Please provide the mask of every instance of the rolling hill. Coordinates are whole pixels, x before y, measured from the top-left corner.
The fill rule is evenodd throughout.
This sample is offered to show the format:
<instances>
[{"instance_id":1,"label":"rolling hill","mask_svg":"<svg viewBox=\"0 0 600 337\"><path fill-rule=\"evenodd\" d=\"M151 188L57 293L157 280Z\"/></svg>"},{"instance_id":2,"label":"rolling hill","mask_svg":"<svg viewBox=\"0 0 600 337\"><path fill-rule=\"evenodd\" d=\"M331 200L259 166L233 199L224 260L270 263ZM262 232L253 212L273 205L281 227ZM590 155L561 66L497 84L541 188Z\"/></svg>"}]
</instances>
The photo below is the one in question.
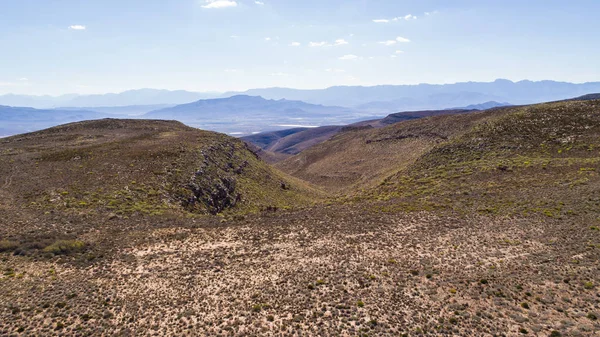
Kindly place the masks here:
<instances>
[{"instance_id":1,"label":"rolling hill","mask_svg":"<svg viewBox=\"0 0 600 337\"><path fill-rule=\"evenodd\" d=\"M68 124L40 131L2 139L0 146L4 159L0 169L0 177L10 177L12 189L5 192L15 204L39 210L53 210L69 213L114 213L118 214L178 212L185 209L200 213L218 213L231 209L251 209L258 210L262 207L276 207L293 206L296 199L302 200L302 189L283 175L273 170L256 158L241 141L224 135L195 129L174 121L102 119Z\"/></svg>"},{"instance_id":2,"label":"rolling hill","mask_svg":"<svg viewBox=\"0 0 600 337\"><path fill-rule=\"evenodd\" d=\"M363 121L343 126L326 126L314 128L300 128L288 129L272 132L261 133L243 137L241 139L262 149L261 156L269 162L274 163L293 155L297 154L313 146L323 142L329 139L340 132L360 130L371 128L380 128L392 124L404 121L439 115L459 114L472 112L476 110L446 110L413 111L391 114L384 118Z\"/></svg>"},{"instance_id":3,"label":"rolling hill","mask_svg":"<svg viewBox=\"0 0 600 337\"><path fill-rule=\"evenodd\" d=\"M0 335L172 335L227 336L231 335L350 336L593 336L600 328L598 306L600 247L600 100L577 100L426 117L386 125L345 127L331 138L277 164L296 179L264 163L240 139L192 128L173 121L141 120L104 120L75 123L0 140ZM264 136L263 144L304 133Z\"/></svg>"}]
</instances>

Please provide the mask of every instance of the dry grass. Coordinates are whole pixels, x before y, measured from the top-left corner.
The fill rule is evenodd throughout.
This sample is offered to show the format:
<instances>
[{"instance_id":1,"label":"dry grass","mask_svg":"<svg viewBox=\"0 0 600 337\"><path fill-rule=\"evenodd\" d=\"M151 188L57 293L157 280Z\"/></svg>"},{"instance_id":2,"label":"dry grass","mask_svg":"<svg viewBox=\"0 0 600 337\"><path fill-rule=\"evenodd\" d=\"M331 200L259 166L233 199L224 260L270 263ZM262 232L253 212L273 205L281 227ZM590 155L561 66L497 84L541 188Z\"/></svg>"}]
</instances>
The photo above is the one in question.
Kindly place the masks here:
<instances>
[{"instance_id":1,"label":"dry grass","mask_svg":"<svg viewBox=\"0 0 600 337\"><path fill-rule=\"evenodd\" d=\"M600 329L600 240L598 202L597 101L561 103L407 122L378 130L347 131L297 157L309 160L296 173L331 190L344 191L355 198L320 202L323 194L305 182L276 171L260 161L238 141L222 135L199 131L171 122L102 121L98 124L79 123L38 133L3 139L0 145L0 311L0 335L80 336L84 335L271 336L598 336ZM246 196L232 204L185 205L181 196L193 191L199 201L221 184L229 196L239 192ZM225 206L219 214L211 215L211 206Z\"/></svg>"}]
</instances>

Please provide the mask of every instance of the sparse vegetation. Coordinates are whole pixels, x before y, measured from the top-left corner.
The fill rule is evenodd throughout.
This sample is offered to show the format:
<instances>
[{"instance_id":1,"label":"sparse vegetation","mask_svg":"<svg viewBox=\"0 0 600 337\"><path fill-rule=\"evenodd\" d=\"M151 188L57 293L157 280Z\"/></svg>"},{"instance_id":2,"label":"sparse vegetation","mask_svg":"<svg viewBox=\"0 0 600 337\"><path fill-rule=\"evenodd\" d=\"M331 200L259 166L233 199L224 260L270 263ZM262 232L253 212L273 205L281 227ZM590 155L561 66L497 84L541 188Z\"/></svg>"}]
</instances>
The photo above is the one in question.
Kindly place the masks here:
<instances>
[{"instance_id":1,"label":"sparse vegetation","mask_svg":"<svg viewBox=\"0 0 600 337\"><path fill-rule=\"evenodd\" d=\"M56 255L65 254L75 253L80 252L85 249L86 245L84 242L76 240L59 240L48 246L42 250L47 253L51 253Z\"/></svg>"},{"instance_id":2,"label":"sparse vegetation","mask_svg":"<svg viewBox=\"0 0 600 337\"><path fill-rule=\"evenodd\" d=\"M506 108L469 115L435 117L382 128L352 130L301 154L314 169L297 175L323 185L314 187L264 164L240 142L229 137L188 128L173 122L117 122L79 123L27 135L1 139L0 148L0 177L12 176L11 189L0 189L3 201L0 205L0 301L0 335L112 335L137 333L151 335L367 335L371 336L406 335L495 335L586 336L597 327L598 234L600 170L597 111L599 102L589 101ZM372 177L367 168L377 165Z\"/></svg>"}]
</instances>

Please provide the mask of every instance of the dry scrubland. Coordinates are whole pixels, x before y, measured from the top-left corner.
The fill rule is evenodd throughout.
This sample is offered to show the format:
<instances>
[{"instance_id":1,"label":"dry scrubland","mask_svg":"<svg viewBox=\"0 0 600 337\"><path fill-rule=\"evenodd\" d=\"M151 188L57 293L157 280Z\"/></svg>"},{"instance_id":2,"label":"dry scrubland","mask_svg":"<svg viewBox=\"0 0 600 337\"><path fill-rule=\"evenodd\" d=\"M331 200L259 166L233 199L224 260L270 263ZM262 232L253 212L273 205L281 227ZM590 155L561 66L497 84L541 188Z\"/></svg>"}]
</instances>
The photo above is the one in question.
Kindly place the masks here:
<instances>
[{"instance_id":1,"label":"dry scrubland","mask_svg":"<svg viewBox=\"0 0 600 337\"><path fill-rule=\"evenodd\" d=\"M3 139L0 145L0 268L0 335L74 335L373 336L600 336L600 178L600 101L555 103L409 121L376 130L346 131L278 165L286 174L265 165L239 141L225 136L188 128L175 122L110 120L73 124L36 133Z\"/></svg>"}]
</instances>

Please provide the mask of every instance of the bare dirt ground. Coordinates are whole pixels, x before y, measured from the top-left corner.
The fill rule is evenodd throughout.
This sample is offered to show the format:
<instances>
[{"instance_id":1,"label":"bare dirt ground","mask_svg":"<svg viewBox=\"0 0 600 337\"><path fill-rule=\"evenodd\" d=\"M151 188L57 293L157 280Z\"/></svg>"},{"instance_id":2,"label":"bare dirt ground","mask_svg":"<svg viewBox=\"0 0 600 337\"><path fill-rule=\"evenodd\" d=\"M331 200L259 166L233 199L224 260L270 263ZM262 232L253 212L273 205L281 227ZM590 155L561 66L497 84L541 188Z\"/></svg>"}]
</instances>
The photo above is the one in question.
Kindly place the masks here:
<instances>
[{"instance_id":1,"label":"bare dirt ground","mask_svg":"<svg viewBox=\"0 0 600 337\"><path fill-rule=\"evenodd\" d=\"M376 213L354 206L332 206L297 211L264 214L220 222L196 218L194 226L166 226L123 234L125 244L88 263L81 264L67 258L40 259L10 255L2 256L0 335L128 335L293 336L315 335L324 336L600 336L600 303L599 232L576 221L469 216L437 215L430 213ZM86 240L101 234L90 232Z\"/></svg>"}]
</instances>

